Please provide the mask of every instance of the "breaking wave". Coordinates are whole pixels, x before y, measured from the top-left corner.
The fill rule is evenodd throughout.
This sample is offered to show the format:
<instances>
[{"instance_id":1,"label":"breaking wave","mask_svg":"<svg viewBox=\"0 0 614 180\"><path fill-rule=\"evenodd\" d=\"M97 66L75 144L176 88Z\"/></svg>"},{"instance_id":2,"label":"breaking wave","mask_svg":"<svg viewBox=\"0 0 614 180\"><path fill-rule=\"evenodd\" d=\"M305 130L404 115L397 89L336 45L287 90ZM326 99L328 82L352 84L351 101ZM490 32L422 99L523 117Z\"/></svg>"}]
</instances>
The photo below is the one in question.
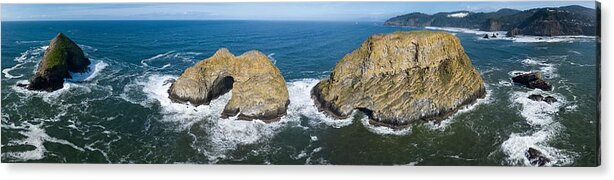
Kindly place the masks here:
<instances>
[{"instance_id":1,"label":"breaking wave","mask_svg":"<svg viewBox=\"0 0 614 180\"><path fill-rule=\"evenodd\" d=\"M557 137L557 135L563 127L559 122L555 121L555 117L559 111L567 102L565 98L559 94L543 91L539 89L535 89L527 92L513 92L510 97L513 106L518 106L520 109L520 115L524 118L526 123L531 127L531 130L523 133L512 133L509 138L501 144L501 149L507 156L506 162L512 165L518 165L531 166L531 162L526 156L528 149L533 148L538 150L547 158L551 160L545 164L546 166L559 165L566 165L573 162L573 156L549 145L548 142ZM549 103L542 101L535 101L528 98L529 96L534 94L545 96L552 96L556 98L558 102Z\"/></svg>"},{"instance_id":2,"label":"breaking wave","mask_svg":"<svg viewBox=\"0 0 614 180\"><path fill-rule=\"evenodd\" d=\"M173 64L171 63L177 63L175 62L184 63L194 63L196 60L196 56L200 55L203 53L193 52L184 52L168 51L168 52L156 55L146 59L143 59L140 61L144 68L145 67L149 67L157 69L165 69L172 66Z\"/></svg>"},{"instance_id":3,"label":"breaking wave","mask_svg":"<svg viewBox=\"0 0 614 180\"><path fill-rule=\"evenodd\" d=\"M433 27L429 26L424 29L445 31L452 32L479 35L475 37L479 40L507 40L519 43L554 43L565 42L569 43L578 42L588 42L593 41L597 38L594 36L541 36L519 35L512 37L506 37L507 31L481 31L477 29L473 29L453 27ZM489 38L481 38L488 33ZM492 34L499 34L495 37L491 37Z\"/></svg>"}]
</instances>

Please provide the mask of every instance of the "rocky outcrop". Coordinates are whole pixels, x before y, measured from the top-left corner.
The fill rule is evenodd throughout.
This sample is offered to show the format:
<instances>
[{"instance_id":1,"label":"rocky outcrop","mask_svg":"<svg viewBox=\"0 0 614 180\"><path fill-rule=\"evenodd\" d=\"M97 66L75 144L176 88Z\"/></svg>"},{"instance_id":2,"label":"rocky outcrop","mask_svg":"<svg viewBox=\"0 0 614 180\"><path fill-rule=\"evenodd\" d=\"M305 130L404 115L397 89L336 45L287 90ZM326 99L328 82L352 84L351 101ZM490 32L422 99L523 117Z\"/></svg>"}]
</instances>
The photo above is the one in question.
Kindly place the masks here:
<instances>
[{"instance_id":1,"label":"rocky outcrop","mask_svg":"<svg viewBox=\"0 0 614 180\"><path fill-rule=\"evenodd\" d=\"M552 90L552 86L550 85L542 79L541 73L537 72L533 72L531 73L521 74L516 76L512 78L512 81L516 83L522 84L529 88L534 89L536 88L541 89L545 91L550 91Z\"/></svg>"},{"instance_id":2,"label":"rocky outcrop","mask_svg":"<svg viewBox=\"0 0 614 180\"><path fill-rule=\"evenodd\" d=\"M531 165L538 166L543 166L550 162L551 160L545 156L542 152L538 150L533 148L529 148L525 154Z\"/></svg>"},{"instance_id":3,"label":"rocky outcrop","mask_svg":"<svg viewBox=\"0 0 614 180\"><path fill-rule=\"evenodd\" d=\"M412 32L397 32L389 34L380 34L371 36L357 49L343 57L336 65L329 78L321 81L312 89L312 97L320 110L338 118L344 118L350 115L353 110L360 110L366 113L374 124L395 127L404 127L416 120L439 120L451 114L463 105L469 104L485 95L485 86L479 72L475 69L460 43L458 38L448 33L425 31L414 31Z\"/></svg>"},{"instance_id":4,"label":"rocky outcrop","mask_svg":"<svg viewBox=\"0 0 614 180\"><path fill-rule=\"evenodd\" d=\"M507 32L506 36L509 37L515 37L520 34L520 29L516 28L515 28L511 29L511 30Z\"/></svg>"},{"instance_id":5,"label":"rocky outcrop","mask_svg":"<svg viewBox=\"0 0 614 180\"><path fill-rule=\"evenodd\" d=\"M76 43L60 32L51 42L48 48L47 48L34 76L30 79L30 83L27 85L27 89L33 90L52 91L63 88L64 78L71 78L69 71L70 72L84 72L89 71L88 66L91 62L85 56L83 52Z\"/></svg>"},{"instance_id":6,"label":"rocky outcrop","mask_svg":"<svg viewBox=\"0 0 614 180\"><path fill-rule=\"evenodd\" d=\"M222 117L225 118L238 115L238 119L247 120L258 119L268 122L279 120L281 116L285 115L287 107L289 103L289 96L285 81L281 73L267 57L267 56L258 51L249 51L239 56L235 56L226 49L222 48L217 51L213 56L204 60L185 70L181 76L172 84L169 90L169 98L175 102L184 103L188 102L193 105L209 104L214 99L232 90L232 96L222 113Z\"/></svg>"},{"instance_id":7,"label":"rocky outcrop","mask_svg":"<svg viewBox=\"0 0 614 180\"><path fill-rule=\"evenodd\" d=\"M534 101L543 101L548 103L549 104L559 101L554 97L552 96L547 96L545 97L541 95L535 94L533 94L528 97L528 98Z\"/></svg>"},{"instance_id":8,"label":"rocky outcrop","mask_svg":"<svg viewBox=\"0 0 614 180\"><path fill-rule=\"evenodd\" d=\"M499 20L493 19L492 18L485 21L480 28L480 30L487 31L501 31L503 25L502 22L498 21Z\"/></svg>"}]
</instances>

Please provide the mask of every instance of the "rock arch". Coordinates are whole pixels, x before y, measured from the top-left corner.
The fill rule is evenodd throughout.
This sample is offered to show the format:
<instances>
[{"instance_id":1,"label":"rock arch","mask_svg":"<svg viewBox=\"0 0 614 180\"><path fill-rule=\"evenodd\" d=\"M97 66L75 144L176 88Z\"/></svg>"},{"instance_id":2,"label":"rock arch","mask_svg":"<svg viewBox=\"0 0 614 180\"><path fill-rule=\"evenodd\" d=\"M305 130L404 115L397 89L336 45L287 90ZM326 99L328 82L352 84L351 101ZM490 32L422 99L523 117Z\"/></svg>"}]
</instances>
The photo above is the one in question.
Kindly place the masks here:
<instances>
[{"instance_id":1,"label":"rock arch","mask_svg":"<svg viewBox=\"0 0 614 180\"><path fill-rule=\"evenodd\" d=\"M227 49L221 48L211 57L199 62L193 66L186 69L180 77L173 83L169 89L169 98L175 102L184 103L188 102L195 106L206 104L224 94L232 90L232 94L231 98L221 114L222 119L237 115L239 119L246 120L260 119L266 122L271 122L279 120L281 116L285 115L287 107L289 103L289 97L285 81L279 69L269 60L267 56L257 51L249 51L237 57Z\"/></svg>"}]
</instances>

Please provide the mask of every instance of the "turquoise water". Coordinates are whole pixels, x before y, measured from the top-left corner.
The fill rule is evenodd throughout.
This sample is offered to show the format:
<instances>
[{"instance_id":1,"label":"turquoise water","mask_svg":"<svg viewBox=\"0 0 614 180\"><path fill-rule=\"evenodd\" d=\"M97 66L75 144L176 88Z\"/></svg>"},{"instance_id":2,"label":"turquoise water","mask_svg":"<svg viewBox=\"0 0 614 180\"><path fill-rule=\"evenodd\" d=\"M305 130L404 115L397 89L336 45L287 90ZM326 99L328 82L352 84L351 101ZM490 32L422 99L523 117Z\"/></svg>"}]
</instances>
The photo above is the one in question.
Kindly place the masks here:
<instances>
[{"instance_id":1,"label":"turquoise water","mask_svg":"<svg viewBox=\"0 0 614 180\"><path fill-rule=\"evenodd\" d=\"M538 39L534 37L482 39L479 32L456 29L434 29L450 31L460 38L466 52L487 83L488 96L474 105L466 107L440 123L420 122L407 129L395 130L369 125L364 115L358 112L351 118L343 120L330 119L316 110L308 93L319 79L326 78L337 61L357 47L371 34L413 30L401 27L388 27L374 22L294 22L272 21L53 21L49 22L2 22L2 87L2 162L113 163L208 163L231 164L360 164L383 165L501 165L530 166L524 154L530 146L541 151L552 160L547 166L595 166L598 160L597 77L596 45L593 37L575 37ZM207 106L194 107L171 103L165 92L169 86L165 81L179 76L184 69L209 56L222 46L238 54L254 49L262 51L279 67L287 81L290 95L288 114L278 123L266 124L256 121L236 121L218 118L230 94L222 96ZM15 86L17 82L24 82L31 77L49 42L58 32L63 32L79 44L93 62L90 73L78 75L62 89L51 93L26 91ZM554 86L552 93L528 89L511 83L511 74L522 71L541 71ZM550 104L528 100L527 96L532 94L552 95L560 101Z\"/></svg>"}]
</instances>

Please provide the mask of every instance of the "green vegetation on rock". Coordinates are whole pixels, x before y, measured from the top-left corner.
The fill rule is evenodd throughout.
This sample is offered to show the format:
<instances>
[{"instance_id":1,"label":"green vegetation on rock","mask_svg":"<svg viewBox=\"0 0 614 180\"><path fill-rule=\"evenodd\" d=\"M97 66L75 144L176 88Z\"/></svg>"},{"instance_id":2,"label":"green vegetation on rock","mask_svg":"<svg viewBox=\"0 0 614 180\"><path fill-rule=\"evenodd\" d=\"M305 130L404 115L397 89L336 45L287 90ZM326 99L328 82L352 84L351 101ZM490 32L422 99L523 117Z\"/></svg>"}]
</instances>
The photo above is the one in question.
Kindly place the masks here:
<instances>
[{"instance_id":1,"label":"green vegetation on rock","mask_svg":"<svg viewBox=\"0 0 614 180\"><path fill-rule=\"evenodd\" d=\"M85 56L83 52L78 45L62 33L59 33L51 42L48 48L47 48L34 76L32 77L28 86L28 89L35 90L53 91L62 88L65 78L70 78L69 72L84 72L89 70L88 66L91 62Z\"/></svg>"}]
</instances>

